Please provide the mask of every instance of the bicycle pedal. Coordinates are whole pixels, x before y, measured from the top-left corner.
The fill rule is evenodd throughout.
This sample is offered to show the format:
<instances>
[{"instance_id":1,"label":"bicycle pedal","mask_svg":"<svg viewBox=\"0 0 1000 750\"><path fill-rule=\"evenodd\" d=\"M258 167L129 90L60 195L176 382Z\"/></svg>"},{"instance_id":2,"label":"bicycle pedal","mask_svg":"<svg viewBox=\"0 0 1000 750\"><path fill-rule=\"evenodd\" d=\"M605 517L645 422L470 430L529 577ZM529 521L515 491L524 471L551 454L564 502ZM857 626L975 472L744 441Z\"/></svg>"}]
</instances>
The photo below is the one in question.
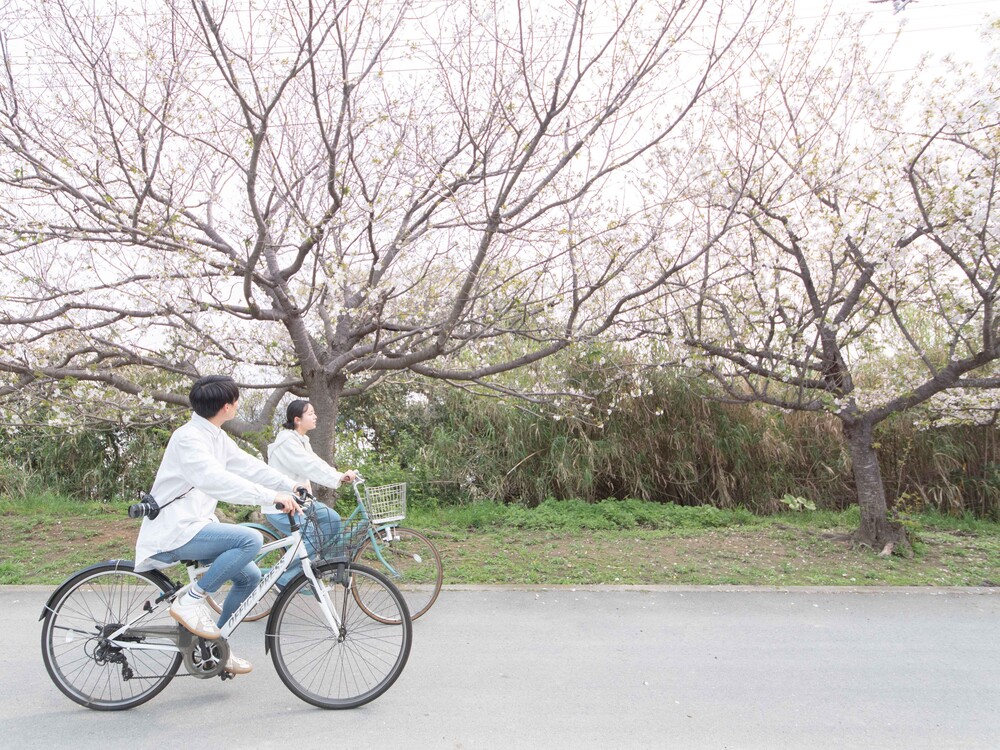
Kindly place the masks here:
<instances>
[{"instance_id":1,"label":"bicycle pedal","mask_svg":"<svg viewBox=\"0 0 1000 750\"><path fill-rule=\"evenodd\" d=\"M227 680L232 680L235 676L235 675L224 670L218 675L223 682Z\"/></svg>"}]
</instances>

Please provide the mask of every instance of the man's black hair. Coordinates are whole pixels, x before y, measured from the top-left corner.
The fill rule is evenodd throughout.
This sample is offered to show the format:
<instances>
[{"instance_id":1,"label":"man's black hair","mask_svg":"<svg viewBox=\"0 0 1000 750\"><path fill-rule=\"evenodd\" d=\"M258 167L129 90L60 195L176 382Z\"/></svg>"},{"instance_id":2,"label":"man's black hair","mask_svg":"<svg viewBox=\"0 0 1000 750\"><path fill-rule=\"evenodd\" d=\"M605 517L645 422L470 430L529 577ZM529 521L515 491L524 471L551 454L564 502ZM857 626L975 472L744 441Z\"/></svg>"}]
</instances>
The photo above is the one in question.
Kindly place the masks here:
<instances>
[{"instance_id":1,"label":"man's black hair","mask_svg":"<svg viewBox=\"0 0 1000 750\"><path fill-rule=\"evenodd\" d=\"M227 403L235 403L239 397L239 389L232 377L220 375L212 375L200 378L194 383L189 394L189 398L193 412L206 419L212 419Z\"/></svg>"}]
</instances>

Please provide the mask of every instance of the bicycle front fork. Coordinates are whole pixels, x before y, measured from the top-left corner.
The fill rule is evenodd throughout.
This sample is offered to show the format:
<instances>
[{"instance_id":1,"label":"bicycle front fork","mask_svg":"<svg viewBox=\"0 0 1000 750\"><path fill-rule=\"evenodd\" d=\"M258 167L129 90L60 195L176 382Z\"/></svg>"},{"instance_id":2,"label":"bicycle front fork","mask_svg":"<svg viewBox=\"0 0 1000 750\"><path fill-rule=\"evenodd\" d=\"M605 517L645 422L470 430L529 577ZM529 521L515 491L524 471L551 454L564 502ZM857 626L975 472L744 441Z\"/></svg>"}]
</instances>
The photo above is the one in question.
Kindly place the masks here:
<instances>
[{"instance_id":1,"label":"bicycle front fork","mask_svg":"<svg viewBox=\"0 0 1000 750\"><path fill-rule=\"evenodd\" d=\"M302 561L303 572L311 583L316 597L320 604L320 608L328 626L332 633L336 634L339 640L343 640L344 634L344 624L336 609L327 587L322 579L315 574L311 560L307 558ZM337 583L341 581L345 575L346 566L337 565ZM349 589L352 584L348 575L344 585Z\"/></svg>"}]
</instances>

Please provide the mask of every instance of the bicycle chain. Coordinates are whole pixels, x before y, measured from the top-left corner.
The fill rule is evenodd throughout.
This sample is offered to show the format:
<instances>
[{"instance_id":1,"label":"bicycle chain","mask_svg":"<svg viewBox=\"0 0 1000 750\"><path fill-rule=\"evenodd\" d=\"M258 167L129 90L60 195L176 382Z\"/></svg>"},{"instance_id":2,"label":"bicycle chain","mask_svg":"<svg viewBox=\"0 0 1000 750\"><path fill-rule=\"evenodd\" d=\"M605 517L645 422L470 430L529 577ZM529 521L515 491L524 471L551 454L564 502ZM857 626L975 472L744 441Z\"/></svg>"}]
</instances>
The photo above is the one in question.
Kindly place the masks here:
<instances>
[{"instance_id":1,"label":"bicycle chain","mask_svg":"<svg viewBox=\"0 0 1000 750\"><path fill-rule=\"evenodd\" d=\"M103 663L121 663L123 681L162 679L169 675L135 675L125 655L119 652L112 655L103 660ZM175 672L171 677L198 677L202 679L210 678L203 675L198 675L186 670L186 672L179 674ZM228 679L233 679L234 675L222 669L217 675L224 681ZM181 648L200 648L204 645L197 642L190 642ZM186 667L188 660L185 654L184 659ZM228 656L228 647L224 653ZM98 659L98 664L102 661Z\"/></svg>"},{"instance_id":2,"label":"bicycle chain","mask_svg":"<svg viewBox=\"0 0 1000 750\"><path fill-rule=\"evenodd\" d=\"M147 676L137 675L133 675L126 677L124 674L124 667L123 670L123 679L127 680L141 680L160 679L168 675ZM219 676L223 681L233 679L235 675L224 670ZM189 673L174 673L173 679L184 677L194 677L196 676Z\"/></svg>"}]
</instances>

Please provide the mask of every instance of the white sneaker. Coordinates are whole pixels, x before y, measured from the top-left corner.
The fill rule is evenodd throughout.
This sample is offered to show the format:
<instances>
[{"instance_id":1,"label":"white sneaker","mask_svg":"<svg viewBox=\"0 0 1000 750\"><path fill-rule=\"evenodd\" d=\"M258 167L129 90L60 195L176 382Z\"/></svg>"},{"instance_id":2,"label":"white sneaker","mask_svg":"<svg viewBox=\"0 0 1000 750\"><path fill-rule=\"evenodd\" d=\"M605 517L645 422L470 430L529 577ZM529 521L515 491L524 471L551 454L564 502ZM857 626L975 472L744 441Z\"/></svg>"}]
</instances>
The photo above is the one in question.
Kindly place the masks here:
<instances>
[{"instance_id":1,"label":"white sneaker","mask_svg":"<svg viewBox=\"0 0 1000 750\"><path fill-rule=\"evenodd\" d=\"M192 633L206 639L213 640L221 637L221 632L215 622L215 615L204 602L182 603L186 600L187 588L180 592L171 606L169 612L170 616Z\"/></svg>"},{"instance_id":2,"label":"white sneaker","mask_svg":"<svg viewBox=\"0 0 1000 750\"><path fill-rule=\"evenodd\" d=\"M249 661L238 657L230 650L230 654L225 667L225 671L234 674L246 674L252 671L252 665Z\"/></svg>"}]
</instances>

